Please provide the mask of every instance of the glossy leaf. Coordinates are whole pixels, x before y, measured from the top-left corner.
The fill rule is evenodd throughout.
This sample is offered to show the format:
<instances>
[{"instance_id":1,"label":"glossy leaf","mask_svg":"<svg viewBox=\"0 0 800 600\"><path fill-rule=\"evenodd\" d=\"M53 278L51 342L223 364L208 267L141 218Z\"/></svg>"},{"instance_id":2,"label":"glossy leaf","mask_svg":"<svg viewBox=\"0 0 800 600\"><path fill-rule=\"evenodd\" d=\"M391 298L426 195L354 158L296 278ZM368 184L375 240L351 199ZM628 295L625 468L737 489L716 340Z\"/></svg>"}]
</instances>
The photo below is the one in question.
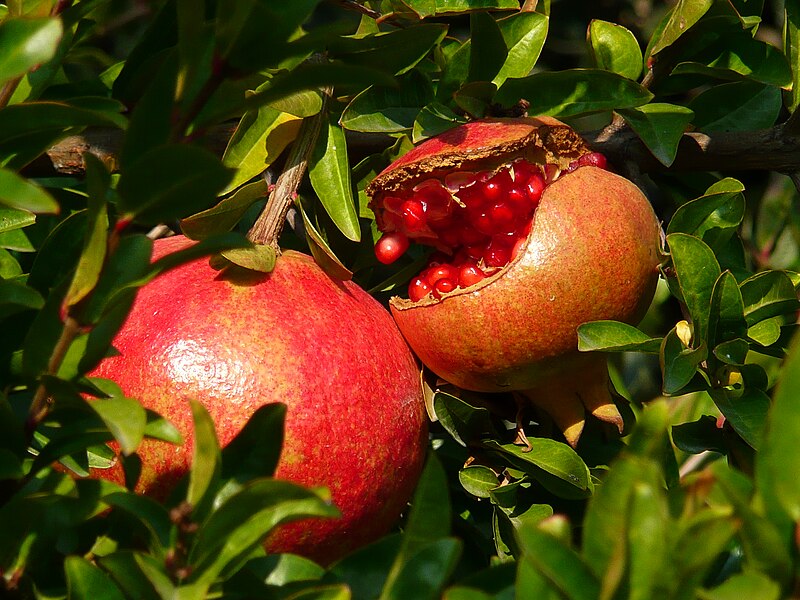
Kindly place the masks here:
<instances>
[{"instance_id":1,"label":"glossy leaf","mask_svg":"<svg viewBox=\"0 0 800 600\"><path fill-rule=\"evenodd\" d=\"M799 304L793 283L787 274L781 271L765 271L756 274L741 283L740 287L744 303L745 317L748 325L753 325L759 321L797 310Z\"/></svg>"},{"instance_id":2,"label":"glossy leaf","mask_svg":"<svg viewBox=\"0 0 800 600\"><path fill-rule=\"evenodd\" d=\"M443 392L436 392L433 402L435 415L447 432L460 444L464 446L480 438L484 434L489 434L495 432L489 410L485 407L475 406L465 400Z\"/></svg>"},{"instance_id":3,"label":"glossy leaf","mask_svg":"<svg viewBox=\"0 0 800 600\"><path fill-rule=\"evenodd\" d=\"M327 274L336 279L343 280L350 280L353 274L338 258L330 247L322 234L318 231L317 227L311 220L305 208L305 204L300 197L295 199L295 205L298 209L303 220L304 229L309 248L316 262Z\"/></svg>"},{"instance_id":4,"label":"glossy leaf","mask_svg":"<svg viewBox=\"0 0 800 600\"><path fill-rule=\"evenodd\" d=\"M704 132L748 131L768 128L775 123L781 108L781 92L779 88L751 81L739 81L711 87L692 99L688 106L694 113L693 124L700 130Z\"/></svg>"},{"instance_id":5,"label":"glossy leaf","mask_svg":"<svg viewBox=\"0 0 800 600\"><path fill-rule=\"evenodd\" d=\"M492 495L488 492L499 485L497 475L489 468L482 465L469 465L459 471L459 480L462 486L469 493L480 498L488 498Z\"/></svg>"},{"instance_id":6,"label":"glossy leaf","mask_svg":"<svg viewBox=\"0 0 800 600\"><path fill-rule=\"evenodd\" d=\"M423 472L411 502L412 507L404 531L403 542L397 563L401 563L412 555L424 545L449 535L450 531L451 511L446 473L435 454L429 452Z\"/></svg>"},{"instance_id":7,"label":"glossy leaf","mask_svg":"<svg viewBox=\"0 0 800 600\"><path fill-rule=\"evenodd\" d=\"M690 109L678 105L662 103L649 103L637 108L631 108L620 111L626 122L637 134L654 156L665 166L670 166L675 159L680 141L686 128L693 118L693 113Z\"/></svg>"},{"instance_id":8,"label":"glossy leaf","mask_svg":"<svg viewBox=\"0 0 800 600\"><path fill-rule=\"evenodd\" d=\"M54 214L59 212L59 206L55 199L44 189L10 170L0 168L0 205L14 211L24 211L41 214ZM3 225L2 213L0 211L0 231L7 230Z\"/></svg>"},{"instance_id":9,"label":"glossy leaf","mask_svg":"<svg viewBox=\"0 0 800 600\"><path fill-rule=\"evenodd\" d=\"M403 4L410 8L418 18L455 14L480 10L500 9L503 10L517 10L519 7L515 0L403 0Z\"/></svg>"},{"instance_id":10,"label":"glossy leaf","mask_svg":"<svg viewBox=\"0 0 800 600\"><path fill-rule=\"evenodd\" d=\"M266 198L268 191L268 185L264 179L260 179L252 183L242 186L231 195L212 207L181 220L181 229L184 235L192 239L201 240L216 234L231 230L241 219L249 208L258 201Z\"/></svg>"},{"instance_id":11,"label":"glossy leaf","mask_svg":"<svg viewBox=\"0 0 800 600\"><path fill-rule=\"evenodd\" d=\"M700 364L707 358L706 345L700 345L695 348L686 347L679 337L674 327L663 339L660 360L663 381L662 386L663 394L668 395L677 394L693 380Z\"/></svg>"},{"instance_id":12,"label":"glossy leaf","mask_svg":"<svg viewBox=\"0 0 800 600\"><path fill-rule=\"evenodd\" d=\"M671 45L674 44L677 39L684 34L707 13L713 4L713 0L678 0L669 17L663 29L659 32L657 40L653 45L650 51L650 55L655 55Z\"/></svg>"},{"instance_id":13,"label":"glossy leaf","mask_svg":"<svg viewBox=\"0 0 800 600\"><path fill-rule=\"evenodd\" d=\"M25 210L0 208L0 233L3 233L26 227L36 222L35 215Z\"/></svg>"},{"instance_id":14,"label":"glossy leaf","mask_svg":"<svg viewBox=\"0 0 800 600\"><path fill-rule=\"evenodd\" d=\"M399 79L401 85L397 88L371 87L358 94L347 106L339 119L342 127L355 131L393 133L411 129L422 107L433 101L433 89L429 79L418 71L414 70Z\"/></svg>"},{"instance_id":15,"label":"glossy leaf","mask_svg":"<svg viewBox=\"0 0 800 600\"><path fill-rule=\"evenodd\" d=\"M537 12L520 12L502 19L497 22L508 50L504 61L498 72L491 81L499 88L507 78L519 78L529 75L539 58L547 36L549 22L547 17Z\"/></svg>"},{"instance_id":16,"label":"glossy leaf","mask_svg":"<svg viewBox=\"0 0 800 600\"><path fill-rule=\"evenodd\" d=\"M44 298L34 289L18 281L0 279L0 319L3 319L13 314L27 310L36 310L41 309L44 305Z\"/></svg>"},{"instance_id":17,"label":"glossy leaf","mask_svg":"<svg viewBox=\"0 0 800 600\"><path fill-rule=\"evenodd\" d=\"M791 90L785 93L784 99L784 103L787 109L794 112L800 104L800 8L794 3L789 2L784 4L784 29L783 42L784 54L787 58L792 74L792 80L793 84Z\"/></svg>"},{"instance_id":18,"label":"glossy leaf","mask_svg":"<svg viewBox=\"0 0 800 600\"><path fill-rule=\"evenodd\" d=\"M395 577L389 579L378 600L405 600L411 598L422 600L435 600L441 597L442 591L456 566L461 550L461 541L454 538L444 538L439 540L426 543L405 561L401 563Z\"/></svg>"},{"instance_id":19,"label":"glossy leaf","mask_svg":"<svg viewBox=\"0 0 800 600\"><path fill-rule=\"evenodd\" d=\"M50 60L55 54L63 34L63 25L61 19L54 17L39 18L11 19L0 21L0 45L4 50L0 57L0 84L23 75L32 69Z\"/></svg>"},{"instance_id":20,"label":"glossy leaf","mask_svg":"<svg viewBox=\"0 0 800 600\"><path fill-rule=\"evenodd\" d=\"M698 600L739 600L745 598L749 600L779 600L781 596L781 590L779 584L761 573L749 571L749 572L735 574L713 589L698 590L697 595Z\"/></svg>"},{"instance_id":21,"label":"glossy leaf","mask_svg":"<svg viewBox=\"0 0 800 600\"><path fill-rule=\"evenodd\" d=\"M717 426L717 419L710 415L705 415L693 422L685 422L672 426L672 436L675 446L682 451L693 454L697 454L709 450L723 454L727 451L727 446L722 429Z\"/></svg>"},{"instance_id":22,"label":"glossy leaf","mask_svg":"<svg viewBox=\"0 0 800 600\"><path fill-rule=\"evenodd\" d=\"M222 475L224 479L234 478L241 483L253 478L272 476L277 465L282 446L286 411L286 404L265 404L256 410L236 436L222 449Z\"/></svg>"},{"instance_id":23,"label":"glossy leaf","mask_svg":"<svg viewBox=\"0 0 800 600\"><path fill-rule=\"evenodd\" d=\"M88 221L86 234L82 251L70 286L63 301L67 307L73 306L85 298L94 288L99 280L106 258L108 235L108 213L106 201L106 195L112 178L99 159L90 154L85 156L87 176L87 186L89 190L87 217Z\"/></svg>"},{"instance_id":24,"label":"glossy leaf","mask_svg":"<svg viewBox=\"0 0 800 600\"><path fill-rule=\"evenodd\" d=\"M583 351L593 351L620 352L629 351L655 353L659 351L661 344L661 338L652 338L632 325L616 321L595 321L579 325L578 330L578 350Z\"/></svg>"},{"instance_id":25,"label":"glossy leaf","mask_svg":"<svg viewBox=\"0 0 800 600\"><path fill-rule=\"evenodd\" d=\"M745 388L743 392L721 389L712 391L712 398L726 419L747 444L756 449L760 448L770 403L769 398L764 391L752 386Z\"/></svg>"},{"instance_id":26,"label":"glossy leaf","mask_svg":"<svg viewBox=\"0 0 800 600\"><path fill-rule=\"evenodd\" d=\"M575 551L566 546L562 541L547 533L538 526L529 524L521 527L517 538L523 553L521 559L534 567L537 572L546 580L551 588L558 591L562 597L572 600L595 600L600 597L600 583Z\"/></svg>"},{"instance_id":27,"label":"glossy leaf","mask_svg":"<svg viewBox=\"0 0 800 600\"><path fill-rule=\"evenodd\" d=\"M173 592L171 583L164 572L163 576L166 580L164 588L157 590L155 585L150 581L138 563L147 555L138 554L132 551L120 551L100 557L97 562L114 580L120 588L129 598L134 597L138 600L162 600ZM155 572L155 567L151 572Z\"/></svg>"},{"instance_id":28,"label":"glossy leaf","mask_svg":"<svg viewBox=\"0 0 800 600\"><path fill-rule=\"evenodd\" d=\"M226 148L222 161L223 165L236 171L233 178L220 193L225 194L233 190L261 173L270 166L296 137L300 127L301 119L290 114L281 112L271 107L263 106L254 111L246 113L240 121Z\"/></svg>"},{"instance_id":29,"label":"glossy leaf","mask_svg":"<svg viewBox=\"0 0 800 600\"><path fill-rule=\"evenodd\" d=\"M453 127L466 122L466 119L458 115L446 106L437 102L432 102L421 109L417 115L413 126L412 139L416 143L439 134Z\"/></svg>"},{"instance_id":30,"label":"glossy leaf","mask_svg":"<svg viewBox=\"0 0 800 600\"><path fill-rule=\"evenodd\" d=\"M545 438L528 438L532 449L527 452L519 446L512 444L501 444L494 440L485 440L483 444L485 448L513 458L516 463L527 464L534 466L588 495L592 488L588 469L583 461L571 447L563 443ZM541 480L542 485L548 486L547 480Z\"/></svg>"},{"instance_id":31,"label":"glossy leaf","mask_svg":"<svg viewBox=\"0 0 800 600\"><path fill-rule=\"evenodd\" d=\"M303 90L289 95L270 104L269 107L283 113L297 117L304 118L313 116L319 113L323 107L323 103L321 93L317 90Z\"/></svg>"},{"instance_id":32,"label":"glossy leaf","mask_svg":"<svg viewBox=\"0 0 800 600\"><path fill-rule=\"evenodd\" d=\"M118 185L118 191L120 196L119 209L140 223L152 225L182 217L212 205L217 195L230 180L231 172L221 165L220 161L208 151L195 146L174 144L158 147L146 153L122 173Z\"/></svg>"},{"instance_id":33,"label":"glossy leaf","mask_svg":"<svg viewBox=\"0 0 800 600\"><path fill-rule=\"evenodd\" d=\"M741 338L745 333L747 327L744 315L744 306L742 296L735 278L729 271L724 271L715 283L712 293L710 309L708 345L716 350L718 344L733 339Z\"/></svg>"},{"instance_id":34,"label":"glossy leaf","mask_svg":"<svg viewBox=\"0 0 800 600\"><path fill-rule=\"evenodd\" d=\"M718 344L713 350L714 355L721 361L728 364L739 365L744 363L749 348L749 344L745 339L737 338Z\"/></svg>"},{"instance_id":35,"label":"glossy leaf","mask_svg":"<svg viewBox=\"0 0 800 600\"><path fill-rule=\"evenodd\" d=\"M447 32L447 25L435 23L424 23L414 26L395 30L390 32L368 35L358 39L352 38L340 41L341 46L335 54L349 64L380 69L399 76L413 69L428 53L433 47L441 42Z\"/></svg>"},{"instance_id":36,"label":"glossy leaf","mask_svg":"<svg viewBox=\"0 0 800 600\"><path fill-rule=\"evenodd\" d=\"M243 248L235 248L221 251L221 256L235 265L250 270L265 273L271 272L275 266L277 255L275 250L272 246L264 245L252 245L254 246Z\"/></svg>"},{"instance_id":37,"label":"glossy leaf","mask_svg":"<svg viewBox=\"0 0 800 600\"><path fill-rule=\"evenodd\" d=\"M636 80L642 72L643 61L641 48L634 35L624 26L594 18L590 23L587 34L587 39L597 68L613 72L630 79Z\"/></svg>"},{"instance_id":38,"label":"glossy leaf","mask_svg":"<svg viewBox=\"0 0 800 600\"><path fill-rule=\"evenodd\" d=\"M114 600L125 600L125 596L110 577L103 571L81 556L67 556L64 565L67 581L67 585L69 598L77 600L81 599Z\"/></svg>"},{"instance_id":39,"label":"glossy leaf","mask_svg":"<svg viewBox=\"0 0 800 600\"><path fill-rule=\"evenodd\" d=\"M93 410L97 413L119 444L123 454L129 455L136 451L144 436L146 421L146 413L144 407L135 399L120 397L96 399L89 404Z\"/></svg>"},{"instance_id":40,"label":"glossy leaf","mask_svg":"<svg viewBox=\"0 0 800 600\"><path fill-rule=\"evenodd\" d=\"M504 39L498 24L489 13L483 11L470 13L470 23L471 41L469 71L467 77L467 82L493 81L503 64L507 56L507 51Z\"/></svg>"},{"instance_id":41,"label":"glossy leaf","mask_svg":"<svg viewBox=\"0 0 800 600\"><path fill-rule=\"evenodd\" d=\"M214 423L206 408L199 402L195 400L190 400L192 414L194 426L194 446L186 500L192 507L198 507L210 493L215 493L221 470L221 453Z\"/></svg>"},{"instance_id":42,"label":"glossy leaf","mask_svg":"<svg viewBox=\"0 0 800 600\"><path fill-rule=\"evenodd\" d=\"M114 492L103 497L103 501L113 507L128 514L145 527L150 535L153 544L151 548L166 548L169 543L170 533L172 526L167 509L157 501L142 495L126 492Z\"/></svg>"},{"instance_id":43,"label":"glossy leaf","mask_svg":"<svg viewBox=\"0 0 800 600\"><path fill-rule=\"evenodd\" d=\"M346 141L343 129L333 122L323 122L316 144L309 163L309 176L313 187L328 214L342 233L350 240L359 241L361 233L353 195Z\"/></svg>"},{"instance_id":44,"label":"glossy leaf","mask_svg":"<svg viewBox=\"0 0 800 600\"><path fill-rule=\"evenodd\" d=\"M605 71L589 69L573 69L563 71L538 73L523 78L506 80L498 91L495 101L505 106L515 105L521 98L530 102L529 114L545 115L566 117L605 110L616 110L638 106L646 103L653 97L650 92L636 83L619 75Z\"/></svg>"},{"instance_id":45,"label":"glossy leaf","mask_svg":"<svg viewBox=\"0 0 800 600\"><path fill-rule=\"evenodd\" d=\"M657 477L655 481L634 482L631 494L627 534L628 536L630 569L629 578L630 591L629 598L633 600L648 600L658 596L658 586L663 577L668 561L668 549L664 542L670 533L669 510L661 481Z\"/></svg>"},{"instance_id":46,"label":"glossy leaf","mask_svg":"<svg viewBox=\"0 0 800 600\"><path fill-rule=\"evenodd\" d=\"M730 184L734 189L722 192L710 193L681 205L676 211L667 228L667 234L679 232L689 234L702 239L708 246L717 251L721 250L735 232L744 217L745 211L744 187L736 180L726 179L718 183L723 184Z\"/></svg>"},{"instance_id":47,"label":"glossy leaf","mask_svg":"<svg viewBox=\"0 0 800 600\"><path fill-rule=\"evenodd\" d=\"M695 237L681 233L674 233L667 236L667 242L684 301L692 318L695 340L706 340L711 297L714 284L722 272L713 251L703 241Z\"/></svg>"}]
</instances>

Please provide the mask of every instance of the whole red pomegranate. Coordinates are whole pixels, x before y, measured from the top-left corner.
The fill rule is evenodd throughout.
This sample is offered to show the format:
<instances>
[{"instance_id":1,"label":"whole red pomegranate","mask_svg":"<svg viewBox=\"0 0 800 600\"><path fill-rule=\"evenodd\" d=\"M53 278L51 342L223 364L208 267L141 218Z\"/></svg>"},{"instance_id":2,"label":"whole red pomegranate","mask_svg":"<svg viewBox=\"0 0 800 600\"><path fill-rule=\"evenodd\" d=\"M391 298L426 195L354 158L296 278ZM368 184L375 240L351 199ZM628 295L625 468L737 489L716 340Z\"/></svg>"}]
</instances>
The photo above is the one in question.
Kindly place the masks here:
<instances>
[{"instance_id":1,"label":"whole red pomegranate","mask_svg":"<svg viewBox=\"0 0 800 600\"><path fill-rule=\"evenodd\" d=\"M442 378L465 389L486 392L515 391L551 414L569 442L576 445L584 424L584 408L621 428L622 420L609 392L605 356L578 353L576 328L584 322L605 319L637 323L653 298L660 255L660 225L647 199L633 183L605 169L606 157L591 151L572 129L551 117L513 119L489 119L471 122L428 140L400 158L375 178L367 189L382 235L375 248L378 259L386 263L397 260L412 241L436 247L427 267L409 283L408 299L394 298L390 307L401 331L424 364Z\"/></svg>"},{"instance_id":2,"label":"whole red pomegranate","mask_svg":"<svg viewBox=\"0 0 800 600\"><path fill-rule=\"evenodd\" d=\"M279 401L287 405L284 445L275 477L304 485L328 487L342 515L340 519L311 519L282 526L268 542L269 551L298 553L326 563L384 534L396 521L412 493L421 470L427 444L426 419L417 364L387 310L355 284L331 279L306 255L287 250L279 259L272 274L213 271L206 260L192 261L161 276L141 289L125 324L113 342L120 354L105 359L91 375L114 379L126 393L172 421L187 440L183 447L146 439L139 448L143 468L136 491L162 497L191 466L193 425L188 399L198 399L211 414L222 446L235 436L258 406ZM192 242L181 236L155 241L154 258L182 249ZM122 482L123 476L120 466L94 474Z\"/></svg>"}]
</instances>

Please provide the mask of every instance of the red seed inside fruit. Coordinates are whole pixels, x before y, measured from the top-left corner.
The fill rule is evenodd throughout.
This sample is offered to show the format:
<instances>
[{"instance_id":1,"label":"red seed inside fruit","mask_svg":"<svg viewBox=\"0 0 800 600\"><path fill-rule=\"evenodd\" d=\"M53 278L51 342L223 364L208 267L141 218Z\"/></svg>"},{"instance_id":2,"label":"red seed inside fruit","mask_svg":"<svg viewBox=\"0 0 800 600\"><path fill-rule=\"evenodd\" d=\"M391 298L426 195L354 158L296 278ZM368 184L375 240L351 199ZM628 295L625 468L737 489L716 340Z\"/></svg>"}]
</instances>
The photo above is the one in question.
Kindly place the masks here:
<instances>
[{"instance_id":1,"label":"red seed inside fruit","mask_svg":"<svg viewBox=\"0 0 800 600\"><path fill-rule=\"evenodd\" d=\"M388 264L398 259L407 249L411 241L436 247L438 251L431 255L427 267L410 282L408 292L412 302L431 296L436 299L458 288L466 288L474 285L515 259L524 245L530 232L532 217L546 187L563 173L556 164L537 165L520 158L496 169L480 171L458 171L439 175L435 172L404 190L395 191L379 199L382 209L381 229L386 232L376 244L375 250L378 261ZM605 168L607 160L601 153L588 153L571 162L566 172L588 165Z\"/></svg>"}]
</instances>

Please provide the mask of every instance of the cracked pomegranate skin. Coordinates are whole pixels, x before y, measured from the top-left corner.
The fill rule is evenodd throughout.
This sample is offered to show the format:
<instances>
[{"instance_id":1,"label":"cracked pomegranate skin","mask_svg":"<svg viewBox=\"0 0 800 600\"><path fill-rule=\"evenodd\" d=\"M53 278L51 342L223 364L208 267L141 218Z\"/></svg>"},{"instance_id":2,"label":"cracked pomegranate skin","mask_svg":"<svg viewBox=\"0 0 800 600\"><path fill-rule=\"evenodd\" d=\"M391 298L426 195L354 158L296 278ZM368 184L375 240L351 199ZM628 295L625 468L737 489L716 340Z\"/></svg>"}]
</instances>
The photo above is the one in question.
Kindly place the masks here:
<instances>
[{"instance_id":1,"label":"cracked pomegranate skin","mask_svg":"<svg viewBox=\"0 0 800 600\"><path fill-rule=\"evenodd\" d=\"M484 392L531 390L559 382L575 389L579 397L592 384L582 381L606 362L602 355L577 353L577 327L585 322L606 319L637 323L651 302L657 281L661 233L659 223L647 199L631 181L593 165L570 170L577 159L591 151L574 131L554 118L542 117L518 119L490 119L468 123L422 143L389 166L367 189L377 210L387 195L398 194L428 177L441 177L460 170L473 171L493 168L523 157L533 163L552 165L562 174L545 188L534 214L530 233L514 260L474 285L459 288L438 298L427 296L415 302L394 297L390 307L398 326L421 361L440 377L462 388ZM375 210L382 231L386 220L382 211Z\"/></svg>"},{"instance_id":2,"label":"cracked pomegranate skin","mask_svg":"<svg viewBox=\"0 0 800 600\"><path fill-rule=\"evenodd\" d=\"M423 464L427 443L426 419L417 364L386 309L355 284L330 279L307 255L286 251L270 275L250 273L245 279L229 280L209 266L207 260L196 260L161 276L142 289L125 324L113 342L120 355L106 358L91 375L115 380L125 393L172 420L187 441L182 447L146 439L138 450L144 466L136 491L162 498L189 469L192 451L192 420L188 399L198 399L211 414L222 447L232 440L259 406L277 401L287 404L284 445L275 477L304 485L328 487L343 516L339 519L311 519L282 526L268 541L269 552L295 552L326 564L386 533L396 521L412 493ZM154 259L188 246L191 242L181 236L155 241ZM119 465L93 474L121 482L123 474Z\"/></svg>"}]
</instances>

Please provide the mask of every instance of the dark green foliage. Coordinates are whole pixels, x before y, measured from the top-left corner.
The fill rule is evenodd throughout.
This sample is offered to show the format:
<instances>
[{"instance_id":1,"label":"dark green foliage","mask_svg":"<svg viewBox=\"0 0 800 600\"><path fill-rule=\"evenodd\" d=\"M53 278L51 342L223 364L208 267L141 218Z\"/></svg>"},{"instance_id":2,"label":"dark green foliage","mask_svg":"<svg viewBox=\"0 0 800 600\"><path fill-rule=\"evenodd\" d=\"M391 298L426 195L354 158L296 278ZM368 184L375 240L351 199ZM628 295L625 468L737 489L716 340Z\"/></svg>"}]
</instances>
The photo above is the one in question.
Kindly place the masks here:
<instances>
[{"instance_id":1,"label":"dark green foliage","mask_svg":"<svg viewBox=\"0 0 800 600\"><path fill-rule=\"evenodd\" d=\"M195 599L206 598L459 600L680 598L773 600L798 590L797 524L800 519L800 347L795 339L800 279L800 202L790 180L751 158L763 150L753 132L786 123L788 144L798 134L800 96L800 10L796 2L729 0L581 3L504 0L369 0L365 2L236 0L134 2L18 0L0 5L0 597L23 598ZM145 437L183 443L175 427L109 382L85 376L108 353L140 286L185 261L210 256L214 265L269 271L275 264L273 248L254 248L245 238L293 149L308 143L309 169L280 245L308 250L333 276L351 277L382 300L405 285L427 258L416 248L392 266L377 264L371 247L378 236L363 188L374 176L415 143L474 117L513 112L525 105L531 114L554 115L584 131L615 125L641 142L641 152L609 154L614 167L649 192L666 231L660 291L640 327L609 321L589 322L579 329L580 350L608 352L626 426L623 438L591 419L574 451L539 413L526 420L527 448L515 434L515 398L460 392L447 385L428 392L432 451L410 507L396 531L326 568L293 555L266 556L261 542L279 523L311 516L336 517L327 493L272 479L283 440L284 405L264 406L227 448L220 448L208 412L193 402L196 438L192 471L165 504L132 493L141 463L136 449ZM680 159L697 135L731 133L755 140L747 155L714 154L697 170ZM150 264L151 238L162 225L203 242ZM110 465L112 440L121 450L127 486L81 477Z\"/></svg>"}]
</instances>

